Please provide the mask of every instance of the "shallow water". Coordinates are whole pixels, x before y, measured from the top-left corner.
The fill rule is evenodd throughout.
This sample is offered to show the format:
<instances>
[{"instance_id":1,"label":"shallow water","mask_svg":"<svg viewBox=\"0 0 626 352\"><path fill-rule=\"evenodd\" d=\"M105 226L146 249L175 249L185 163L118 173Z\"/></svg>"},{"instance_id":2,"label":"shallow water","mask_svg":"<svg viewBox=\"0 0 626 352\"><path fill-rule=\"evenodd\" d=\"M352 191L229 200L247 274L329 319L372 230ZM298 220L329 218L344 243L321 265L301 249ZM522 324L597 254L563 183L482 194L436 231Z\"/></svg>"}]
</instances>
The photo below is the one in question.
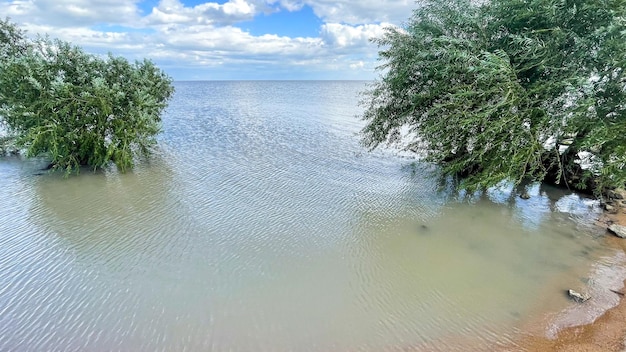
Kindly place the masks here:
<instances>
[{"instance_id":1,"label":"shallow water","mask_svg":"<svg viewBox=\"0 0 626 352\"><path fill-rule=\"evenodd\" d=\"M565 285L585 288L584 280L625 260L603 245L601 233L591 225L598 210L592 201L578 195L547 188L532 187L530 201L509 196L507 188L465 199L439 192L424 166L386 151L367 152L358 144L357 93L364 88L364 82L179 82L173 102L164 117L164 128L155 157L141 162L134 172L122 175L112 170L65 179L55 174L36 176L43 162L1 158L0 164L0 350L244 351L325 351L466 350L469 345L487 349L496 344L510 343L527 321L560 314L573 307L562 294Z\"/></svg>"}]
</instances>

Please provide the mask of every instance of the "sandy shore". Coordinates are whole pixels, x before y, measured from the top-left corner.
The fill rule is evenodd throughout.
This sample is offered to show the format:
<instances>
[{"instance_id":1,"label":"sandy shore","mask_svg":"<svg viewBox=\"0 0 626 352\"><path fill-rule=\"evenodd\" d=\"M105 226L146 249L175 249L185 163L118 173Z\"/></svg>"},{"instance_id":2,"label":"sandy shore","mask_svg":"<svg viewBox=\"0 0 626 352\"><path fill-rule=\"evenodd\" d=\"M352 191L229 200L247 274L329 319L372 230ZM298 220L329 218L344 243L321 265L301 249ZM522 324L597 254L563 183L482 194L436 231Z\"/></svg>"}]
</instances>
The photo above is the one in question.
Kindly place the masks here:
<instances>
[{"instance_id":1,"label":"sandy shore","mask_svg":"<svg viewBox=\"0 0 626 352\"><path fill-rule=\"evenodd\" d=\"M593 352L599 351L608 352L626 352L626 299L622 297L619 304L606 312L590 324L566 328L558 332L556 338L552 339L542 336L527 336L517 343L516 349L505 349L509 351L520 350L529 352L542 351L551 351L572 352L576 351ZM626 226L626 215L623 208L619 215L605 215L599 220L600 224L606 226L610 222L618 223ZM621 239L607 233L607 240L610 246L620 248L626 252L626 239ZM620 291L626 293L626 288Z\"/></svg>"}]
</instances>

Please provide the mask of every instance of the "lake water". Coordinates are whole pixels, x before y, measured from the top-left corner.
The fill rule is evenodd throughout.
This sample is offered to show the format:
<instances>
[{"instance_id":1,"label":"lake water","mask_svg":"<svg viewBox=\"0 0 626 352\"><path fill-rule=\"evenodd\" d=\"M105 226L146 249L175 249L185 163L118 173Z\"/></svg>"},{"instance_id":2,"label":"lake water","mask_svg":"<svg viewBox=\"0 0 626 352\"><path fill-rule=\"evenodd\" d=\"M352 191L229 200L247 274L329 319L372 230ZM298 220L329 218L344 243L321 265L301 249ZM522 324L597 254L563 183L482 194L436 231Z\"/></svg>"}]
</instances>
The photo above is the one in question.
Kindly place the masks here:
<instances>
[{"instance_id":1,"label":"lake water","mask_svg":"<svg viewBox=\"0 0 626 352\"><path fill-rule=\"evenodd\" d=\"M567 288L598 290L621 280L613 268L624 263L623 255L605 246L602 232L591 225L597 213L594 201L566 192L533 186L529 200L508 196L506 188L462 200L453 195L439 192L426 167L390 151L367 152L359 144L358 93L366 87L364 82L178 82L176 95L164 116L164 130L155 156L138 164L134 172L119 175L114 169L65 179L57 174L36 175L44 161L1 158L0 166L0 351L444 351L487 350L511 343L537 321L546 326L567 325L577 313L562 291Z\"/></svg>"}]
</instances>

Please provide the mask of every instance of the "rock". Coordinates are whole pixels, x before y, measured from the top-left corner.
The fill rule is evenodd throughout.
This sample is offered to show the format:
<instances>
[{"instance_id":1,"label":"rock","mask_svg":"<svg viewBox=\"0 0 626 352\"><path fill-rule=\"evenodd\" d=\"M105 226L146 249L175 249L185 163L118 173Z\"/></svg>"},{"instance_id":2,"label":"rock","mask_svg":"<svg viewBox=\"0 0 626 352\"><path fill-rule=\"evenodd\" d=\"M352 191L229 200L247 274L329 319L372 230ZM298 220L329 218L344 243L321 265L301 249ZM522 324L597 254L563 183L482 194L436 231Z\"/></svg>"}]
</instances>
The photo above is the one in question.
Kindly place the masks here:
<instances>
[{"instance_id":1,"label":"rock","mask_svg":"<svg viewBox=\"0 0 626 352\"><path fill-rule=\"evenodd\" d=\"M607 212L611 214L613 214L617 213L617 210L615 206L608 204L604 204L604 207Z\"/></svg>"},{"instance_id":2,"label":"rock","mask_svg":"<svg viewBox=\"0 0 626 352\"><path fill-rule=\"evenodd\" d=\"M608 228L609 232L613 233L615 235L621 238L626 238L626 226L624 226L616 224L611 224Z\"/></svg>"},{"instance_id":3,"label":"rock","mask_svg":"<svg viewBox=\"0 0 626 352\"><path fill-rule=\"evenodd\" d=\"M523 192L520 196L520 198L525 200L530 199L530 195L527 192Z\"/></svg>"},{"instance_id":4,"label":"rock","mask_svg":"<svg viewBox=\"0 0 626 352\"><path fill-rule=\"evenodd\" d=\"M575 301L579 303L582 303L590 299L591 298L589 294L584 293L580 293L571 289L570 288L567 292L569 297Z\"/></svg>"},{"instance_id":5,"label":"rock","mask_svg":"<svg viewBox=\"0 0 626 352\"><path fill-rule=\"evenodd\" d=\"M622 199L626 199L626 191L623 189L616 189L608 192L608 196L613 199L621 200Z\"/></svg>"}]
</instances>

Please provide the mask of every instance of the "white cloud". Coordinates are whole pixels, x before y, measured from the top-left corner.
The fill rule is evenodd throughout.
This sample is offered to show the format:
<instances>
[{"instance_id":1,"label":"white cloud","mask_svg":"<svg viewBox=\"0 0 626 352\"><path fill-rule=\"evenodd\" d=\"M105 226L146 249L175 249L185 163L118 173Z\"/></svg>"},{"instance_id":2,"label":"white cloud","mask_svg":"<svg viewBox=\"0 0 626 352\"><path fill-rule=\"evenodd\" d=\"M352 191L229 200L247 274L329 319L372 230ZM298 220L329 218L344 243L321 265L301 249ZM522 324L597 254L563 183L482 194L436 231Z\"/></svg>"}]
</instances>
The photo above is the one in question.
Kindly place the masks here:
<instances>
[{"instance_id":1,"label":"white cloud","mask_svg":"<svg viewBox=\"0 0 626 352\"><path fill-rule=\"evenodd\" d=\"M322 41L318 38L293 38L282 36L272 35L254 36L236 27L229 26L221 27L215 27L203 25L197 26L169 26L163 29L157 36L158 40L164 45L174 50L189 50L196 53L208 52L217 53L221 55L281 55L285 57L296 55L300 56L313 55L318 52L322 46Z\"/></svg>"},{"instance_id":2,"label":"white cloud","mask_svg":"<svg viewBox=\"0 0 626 352\"><path fill-rule=\"evenodd\" d=\"M354 70L359 69L363 69L361 68L365 67L365 63L363 61L359 61L354 63L353 63L349 65L350 68Z\"/></svg>"},{"instance_id":3,"label":"white cloud","mask_svg":"<svg viewBox=\"0 0 626 352\"><path fill-rule=\"evenodd\" d=\"M161 0L157 7L153 8L152 13L145 18L147 25L166 24L214 24L225 25L252 19L258 12L257 8L254 4L244 0L230 0L224 4L220 4L213 2L208 2L192 7L185 6L178 0Z\"/></svg>"},{"instance_id":4,"label":"white cloud","mask_svg":"<svg viewBox=\"0 0 626 352\"><path fill-rule=\"evenodd\" d=\"M309 72L324 73L333 77L373 77L373 68L376 64L377 48L369 39L382 35L384 27L392 23L399 24L398 18L405 19L411 8L408 1L332 0L230 0L221 4L213 0L192 6L184 5L185 0L161 0L152 8L143 13L138 7L142 0L0 0L0 13L7 15L30 33L48 34L84 47L88 51L100 54L108 52L134 59L147 57L172 70L209 70L229 67L232 74L243 72L270 76L273 69L277 72ZM254 20L255 16L278 11L298 11L304 6L310 6L323 23L316 37L293 37L269 34L256 36L235 26L238 22Z\"/></svg>"},{"instance_id":5,"label":"white cloud","mask_svg":"<svg viewBox=\"0 0 626 352\"><path fill-rule=\"evenodd\" d=\"M67 27L105 23L111 24L132 23L136 22L139 18L138 11L136 4L139 0L10 0L0 2L0 12L10 17L18 20L23 19L28 22L49 25L53 25L56 27Z\"/></svg>"},{"instance_id":6,"label":"white cloud","mask_svg":"<svg viewBox=\"0 0 626 352\"><path fill-rule=\"evenodd\" d=\"M355 25L362 24L387 22L399 25L406 21L411 14L411 10L415 5L415 0L304 0L300 1L288 0L274 0L269 3L277 2L283 7L287 9L293 8L298 9L303 5L307 5L311 7L317 16L326 22L333 23L343 23Z\"/></svg>"},{"instance_id":7,"label":"white cloud","mask_svg":"<svg viewBox=\"0 0 626 352\"><path fill-rule=\"evenodd\" d=\"M344 73L349 70L371 72L375 65L376 47L368 43L369 36L381 32L384 25L372 25L354 26L334 24L327 26L321 38L295 38L273 35L254 36L238 28L230 26L220 27L213 27L205 25L189 26L169 26L165 28L154 37L159 42L151 45L147 56L172 62L176 61L194 66L200 65L213 67L228 63L232 65L273 65L277 68L283 69L293 67L300 69L329 70Z\"/></svg>"},{"instance_id":8,"label":"white cloud","mask_svg":"<svg viewBox=\"0 0 626 352\"><path fill-rule=\"evenodd\" d=\"M384 32L385 27L391 26L392 25L387 23L377 24L370 24L354 26L337 23L327 23L322 26L321 33L321 37L326 44L330 46L344 49L348 48L352 49L360 47L364 47L368 46L370 39L376 37L380 37Z\"/></svg>"},{"instance_id":9,"label":"white cloud","mask_svg":"<svg viewBox=\"0 0 626 352\"><path fill-rule=\"evenodd\" d=\"M281 8L282 8L288 11L297 11L301 9L304 5L304 2L299 0L267 0L267 3L271 5L275 4L279 4Z\"/></svg>"}]
</instances>

